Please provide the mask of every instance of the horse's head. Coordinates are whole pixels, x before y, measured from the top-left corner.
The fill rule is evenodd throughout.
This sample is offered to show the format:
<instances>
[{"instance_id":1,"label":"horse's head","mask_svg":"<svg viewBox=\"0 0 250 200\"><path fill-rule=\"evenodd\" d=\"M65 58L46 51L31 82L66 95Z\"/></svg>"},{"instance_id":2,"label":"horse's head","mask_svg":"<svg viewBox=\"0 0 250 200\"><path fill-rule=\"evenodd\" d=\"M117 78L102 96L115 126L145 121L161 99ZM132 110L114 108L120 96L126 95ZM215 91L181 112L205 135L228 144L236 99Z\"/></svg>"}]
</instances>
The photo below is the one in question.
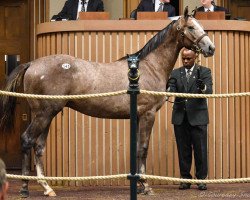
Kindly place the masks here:
<instances>
[{"instance_id":1,"label":"horse's head","mask_svg":"<svg viewBox=\"0 0 250 200\"><path fill-rule=\"evenodd\" d=\"M194 18L188 14L188 7L186 7L184 12L184 16L180 17L177 24L177 30L180 31L181 39L183 43L184 47L194 50L194 51L202 53L205 57L213 56L214 55L215 47L206 33L202 27L195 18Z\"/></svg>"}]
</instances>

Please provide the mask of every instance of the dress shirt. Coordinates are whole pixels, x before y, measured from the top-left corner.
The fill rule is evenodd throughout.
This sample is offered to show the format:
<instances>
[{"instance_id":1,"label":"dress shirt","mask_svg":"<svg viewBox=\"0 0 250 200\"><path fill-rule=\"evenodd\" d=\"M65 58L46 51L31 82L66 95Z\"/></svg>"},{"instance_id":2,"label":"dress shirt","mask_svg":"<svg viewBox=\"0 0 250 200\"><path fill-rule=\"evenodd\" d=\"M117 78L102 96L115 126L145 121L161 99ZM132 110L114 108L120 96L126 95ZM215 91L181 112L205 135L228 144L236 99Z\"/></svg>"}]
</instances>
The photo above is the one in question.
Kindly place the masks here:
<instances>
[{"instance_id":1,"label":"dress shirt","mask_svg":"<svg viewBox=\"0 0 250 200\"><path fill-rule=\"evenodd\" d=\"M84 4L84 10L85 10L85 13L87 11L88 2L89 2L89 0L79 0L79 2L78 2L77 20L79 18L79 12L81 12L81 9L82 9L82 4ZM84 4L84 2L87 2Z\"/></svg>"},{"instance_id":2,"label":"dress shirt","mask_svg":"<svg viewBox=\"0 0 250 200\"><path fill-rule=\"evenodd\" d=\"M214 12L214 6L212 4L211 7L207 8L204 7L204 11L207 12L208 12L209 9L210 12Z\"/></svg>"},{"instance_id":3,"label":"dress shirt","mask_svg":"<svg viewBox=\"0 0 250 200\"><path fill-rule=\"evenodd\" d=\"M195 65L194 65L190 68L190 74L192 74L193 70ZM185 68L185 71L187 75L187 72L189 69Z\"/></svg>"},{"instance_id":4,"label":"dress shirt","mask_svg":"<svg viewBox=\"0 0 250 200\"><path fill-rule=\"evenodd\" d=\"M160 2L161 3L165 4L159 0L155 0L155 12L157 12L160 6Z\"/></svg>"}]
</instances>

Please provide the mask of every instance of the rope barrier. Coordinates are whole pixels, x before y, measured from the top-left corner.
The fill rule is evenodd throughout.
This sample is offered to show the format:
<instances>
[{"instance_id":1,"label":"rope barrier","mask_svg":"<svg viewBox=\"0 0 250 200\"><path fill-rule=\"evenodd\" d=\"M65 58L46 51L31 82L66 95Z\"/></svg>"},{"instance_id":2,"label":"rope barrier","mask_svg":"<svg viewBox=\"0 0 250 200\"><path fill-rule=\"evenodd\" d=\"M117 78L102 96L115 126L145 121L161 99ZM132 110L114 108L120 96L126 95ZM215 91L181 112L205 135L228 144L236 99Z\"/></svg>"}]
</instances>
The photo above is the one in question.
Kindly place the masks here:
<instances>
[{"instance_id":1,"label":"rope barrier","mask_svg":"<svg viewBox=\"0 0 250 200\"><path fill-rule=\"evenodd\" d=\"M54 99L52 100L58 99L62 100L63 99L83 99L90 98L103 97L107 97L120 95L128 93L127 92L127 90L123 90L115 92L103 93L97 94L79 95L46 95L28 94L12 92L9 92L0 90L0 95L6 96L10 96L24 98L44 99Z\"/></svg>"},{"instance_id":2,"label":"rope barrier","mask_svg":"<svg viewBox=\"0 0 250 200\"><path fill-rule=\"evenodd\" d=\"M88 98L107 97L125 94L127 94L127 90L123 90L115 92L103 93L99 94L77 95L48 95L26 94L22 93L10 92L0 90L0 95L7 96L11 96L24 98L47 99L84 99ZM117 175L103 176L79 177L47 177L27 176L7 174L7 178L11 179L34 180L62 181L80 181L99 180L122 179L127 179L128 175L126 174ZM241 97L245 97L250 96L250 92L225 94L193 94L181 93L159 92L143 90L139 90L141 94L145 94L159 96L167 96L191 98L218 98ZM156 180L175 182L196 183L241 183L250 182L250 178L226 179L215 179L207 180L185 179L175 178L171 177L167 177L148 175L140 175L141 179Z\"/></svg>"},{"instance_id":3,"label":"rope barrier","mask_svg":"<svg viewBox=\"0 0 250 200\"><path fill-rule=\"evenodd\" d=\"M89 98L106 97L115 96L125 94L127 94L127 90L123 90L114 92L104 93L94 94L74 95L46 95L28 94L12 92L9 92L0 90L0 95L6 96L10 96L24 98L46 99L74 99L84 99ZM187 98L220 98L241 97L245 97L250 96L250 92L237 93L219 94L198 94L182 93L162 92L149 91L145 90L140 90L140 94L145 94L159 96L169 96Z\"/></svg>"},{"instance_id":4,"label":"rope barrier","mask_svg":"<svg viewBox=\"0 0 250 200\"><path fill-rule=\"evenodd\" d=\"M57 181L88 181L93 180L91 181L106 180L123 179L127 179L128 175L129 174L110 175L106 176L102 176L74 177L46 177L28 176L16 175L10 174L6 175L8 179L12 179L31 180L37 180ZM142 179L163 181L172 182L179 182L196 184L199 183L207 183L212 184L212 183L216 184L229 183L245 183L250 182L250 178L246 178L228 179L208 179L204 180L192 179L184 179L171 177L167 177L150 175L145 175L139 174L139 175Z\"/></svg>"},{"instance_id":5,"label":"rope barrier","mask_svg":"<svg viewBox=\"0 0 250 200\"><path fill-rule=\"evenodd\" d=\"M98 180L102 180L119 179L127 179L127 174L114 175L104 176L100 176L82 177L48 177L28 176L16 175L10 174L6 174L6 177L9 179L13 179L30 180L39 180L56 181L81 181Z\"/></svg>"},{"instance_id":6,"label":"rope barrier","mask_svg":"<svg viewBox=\"0 0 250 200\"><path fill-rule=\"evenodd\" d=\"M226 183L243 183L250 182L250 178L246 178L228 179L207 179L203 180L193 179L185 179L169 177L156 176L150 175L141 175L142 180L143 179L152 180L158 180L172 182L180 182L196 184L199 183L215 183L219 184Z\"/></svg>"},{"instance_id":7,"label":"rope barrier","mask_svg":"<svg viewBox=\"0 0 250 200\"><path fill-rule=\"evenodd\" d=\"M143 90L140 90L141 95L142 94L146 94L158 96L167 96L191 98L221 98L238 97L243 97L250 96L250 92L238 93L220 94L199 94L181 93L163 92L159 92Z\"/></svg>"}]
</instances>

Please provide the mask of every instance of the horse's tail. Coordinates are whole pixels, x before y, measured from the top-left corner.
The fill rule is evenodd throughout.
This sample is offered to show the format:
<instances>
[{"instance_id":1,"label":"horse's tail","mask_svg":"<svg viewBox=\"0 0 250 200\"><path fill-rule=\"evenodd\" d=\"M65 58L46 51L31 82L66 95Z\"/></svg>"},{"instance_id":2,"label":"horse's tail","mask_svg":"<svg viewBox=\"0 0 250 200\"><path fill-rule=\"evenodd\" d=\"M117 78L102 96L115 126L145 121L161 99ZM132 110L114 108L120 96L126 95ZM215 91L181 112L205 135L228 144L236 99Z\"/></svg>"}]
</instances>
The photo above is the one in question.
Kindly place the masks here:
<instances>
[{"instance_id":1,"label":"horse's tail","mask_svg":"<svg viewBox=\"0 0 250 200\"><path fill-rule=\"evenodd\" d=\"M5 95L0 95L0 110L1 108L0 117L0 130L8 130L13 127L14 123L14 118L16 103L16 97ZM4 88L4 91L11 92L16 92L18 87L23 83L23 78L26 71L30 65L30 63L28 63L20 65L14 69L8 78L6 84Z\"/></svg>"}]
</instances>

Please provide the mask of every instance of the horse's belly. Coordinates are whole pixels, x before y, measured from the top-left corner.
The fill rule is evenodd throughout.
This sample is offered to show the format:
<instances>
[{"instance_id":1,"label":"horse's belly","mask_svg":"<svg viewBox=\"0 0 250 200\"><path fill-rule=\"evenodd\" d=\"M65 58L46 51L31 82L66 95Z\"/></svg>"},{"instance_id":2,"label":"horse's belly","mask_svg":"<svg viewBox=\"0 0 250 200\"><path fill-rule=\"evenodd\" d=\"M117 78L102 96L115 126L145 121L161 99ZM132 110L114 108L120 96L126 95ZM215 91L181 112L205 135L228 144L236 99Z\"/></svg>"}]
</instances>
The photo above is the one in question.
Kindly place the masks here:
<instances>
[{"instance_id":1,"label":"horse's belly","mask_svg":"<svg viewBox=\"0 0 250 200\"><path fill-rule=\"evenodd\" d=\"M130 116L130 112L129 108L130 108L129 102L125 103L125 101L121 99L113 100L115 98L96 98L94 99L82 100L72 101L67 104L67 106L83 114L88 115L94 117L100 118L119 119L128 119Z\"/></svg>"}]
</instances>

